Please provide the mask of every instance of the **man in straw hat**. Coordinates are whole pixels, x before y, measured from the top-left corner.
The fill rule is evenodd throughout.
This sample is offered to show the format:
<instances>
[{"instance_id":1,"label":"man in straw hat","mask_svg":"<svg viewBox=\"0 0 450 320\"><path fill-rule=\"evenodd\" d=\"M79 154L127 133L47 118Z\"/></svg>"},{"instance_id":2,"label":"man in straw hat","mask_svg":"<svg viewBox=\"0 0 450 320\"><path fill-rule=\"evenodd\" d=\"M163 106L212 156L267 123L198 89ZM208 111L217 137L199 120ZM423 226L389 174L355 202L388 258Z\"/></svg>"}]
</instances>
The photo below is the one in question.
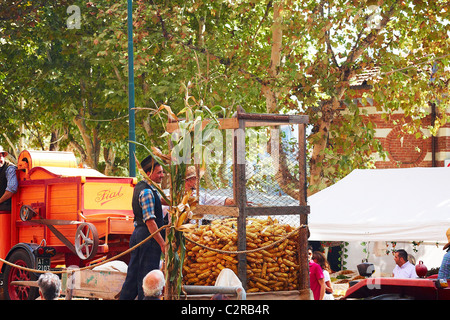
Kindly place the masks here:
<instances>
[{"instance_id":1,"label":"man in straw hat","mask_svg":"<svg viewBox=\"0 0 450 320\"><path fill-rule=\"evenodd\" d=\"M225 205L226 206L235 205L234 199L223 196L213 196L206 192L200 191L198 197L199 206L200 205L221 206ZM196 196L196 187L198 179L195 166L189 166L186 168L185 187L186 192L190 190L192 191L192 195ZM200 219L197 223L201 225L204 224L208 224L209 222L208 220ZM168 211L168 206L163 206L164 213Z\"/></svg>"},{"instance_id":2,"label":"man in straw hat","mask_svg":"<svg viewBox=\"0 0 450 320\"><path fill-rule=\"evenodd\" d=\"M440 267L438 275L438 279L450 279L450 228L448 228L446 234L448 242L443 248L443 251L447 249L447 253L444 255L443 260Z\"/></svg>"},{"instance_id":3,"label":"man in straw hat","mask_svg":"<svg viewBox=\"0 0 450 320\"><path fill-rule=\"evenodd\" d=\"M131 252L131 255L126 278L123 284L120 296L120 300L134 300L137 296L139 300L144 299L144 293L142 285L144 277L152 270L159 269L160 265L161 253L165 252L165 233L163 229L160 233L156 233L154 237ZM130 248L141 242L155 232L159 228L168 223L167 218L163 214L160 195L156 189L144 179L135 185L132 201L132 205L134 216L134 224L135 228L130 239ZM160 184L164 176L164 171L161 165L150 156L141 161L141 166L151 180L156 184Z\"/></svg>"},{"instance_id":4,"label":"man in straw hat","mask_svg":"<svg viewBox=\"0 0 450 320\"><path fill-rule=\"evenodd\" d=\"M17 192L18 184L16 173L17 167L10 163L5 160L8 154L0 145L0 211L11 211L11 198L13 194Z\"/></svg>"},{"instance_id":5,"label":"man in straw hat","mask_svg":"<svg viewBox=\"0 0 450 320\"><path fill-rule=\"evenodd\" d=\"M199 205L213 205L217 206L222 205L235 205L234 199L223 196L212 196L205 192L200 192L199 199ZM195 166L189 166L186 170L186 174L185 187L186 191L191 190L195 191L196 187L197 179L196 170Z\"/></svg>"}]
</instances>

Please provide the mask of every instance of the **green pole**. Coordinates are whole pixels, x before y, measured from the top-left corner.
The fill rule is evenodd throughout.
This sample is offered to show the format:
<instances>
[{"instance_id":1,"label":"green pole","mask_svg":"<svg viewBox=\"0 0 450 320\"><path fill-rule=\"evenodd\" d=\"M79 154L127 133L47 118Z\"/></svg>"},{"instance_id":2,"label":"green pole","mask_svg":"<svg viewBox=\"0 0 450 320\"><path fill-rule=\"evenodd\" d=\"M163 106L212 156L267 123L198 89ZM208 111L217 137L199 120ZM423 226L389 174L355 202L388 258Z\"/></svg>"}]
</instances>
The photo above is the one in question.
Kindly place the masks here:
<instances>
[{"instance_id":1,"label":"green pole","mask_svg":"<svg viewBox=\"0 0 450 320\"><path fill-rule=\"evenodd\" d=\"M136 142L135 133L135 109L134 111L135 103L134 76L134 64L133 41L133 29L132 8L133 0L128 0L128 76L128 82L129 122L129 177L136 177L135 150L135 140Z\"/></svg>"}]
</instances>

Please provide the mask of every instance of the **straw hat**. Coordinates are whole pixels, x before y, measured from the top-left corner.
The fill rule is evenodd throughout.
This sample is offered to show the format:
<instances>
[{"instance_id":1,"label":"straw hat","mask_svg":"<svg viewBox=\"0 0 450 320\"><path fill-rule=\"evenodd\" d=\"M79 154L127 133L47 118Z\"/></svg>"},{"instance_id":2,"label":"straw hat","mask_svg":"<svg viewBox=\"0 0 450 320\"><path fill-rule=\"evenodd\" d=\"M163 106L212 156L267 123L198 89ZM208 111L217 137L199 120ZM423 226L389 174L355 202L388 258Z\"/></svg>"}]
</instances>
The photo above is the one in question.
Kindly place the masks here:
<instances>
[{"instance_id":1,"label":"straw hat","mask_svg":"<svg viewBox=\"0 0 450 320\"><path fill-rule=\"evenodd\" d=\"M190 166L186 168L186 180L191 178L196 177L196 170L195 166Z\"/></svg>"},{"instance_id":2,"label":"straw hat","mask_svg":"<svg viewBox=\"0 0 450 320\"><path fill-rule=\"evenodd\" d=\"M449 228L446 233L447 239L448 239L448 243L443 247L443 250L446 250L450 245L450 228Z\"/></svg>"},{"instance_id":3,"label":"straw hat","mask_svg":"<svg viewBox=\"0 0 450 320\"><path fill-rule=\"evenodd\" d=\"M0 146L0 154L4 154L3 155L5 158L9 153L7 151L3 150L3 148L4 147Z\"/></svg>"}]
</instances>

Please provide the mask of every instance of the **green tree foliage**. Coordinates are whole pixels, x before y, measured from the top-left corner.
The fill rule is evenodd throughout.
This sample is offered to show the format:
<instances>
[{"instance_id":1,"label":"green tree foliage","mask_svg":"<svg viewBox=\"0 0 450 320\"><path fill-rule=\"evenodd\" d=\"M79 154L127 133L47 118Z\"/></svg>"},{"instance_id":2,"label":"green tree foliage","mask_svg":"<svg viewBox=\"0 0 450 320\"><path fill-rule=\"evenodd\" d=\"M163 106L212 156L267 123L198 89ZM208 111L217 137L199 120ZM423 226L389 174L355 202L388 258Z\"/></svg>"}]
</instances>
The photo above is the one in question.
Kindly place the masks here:
<instances>
[{"instance_id":1,"label":"green tree foliage","mask_svg":"<svg viewBox=\"0 0 450 320\"><path fill-rule=\"evenodd\" d=\"M80 29L68 27L67 22L69 18L68 9L72 4L65 1L36 1L11 4L12 13L1 21L2 37L1 54L3 58L1 67L3 95L11 126L15 125L16 129L8 133L12 141L18 141L20 135L33 137L27 147L54 150L58 148L52 145L59 142L61 148L71 147L80 157L82 162L97 169L101 152L108 156L112 147L119 151L113 144L117 140L121 141L127 131L119 121L102 121L103 119L118 119L125 108L121 108L124 104L106 94L108 84L105 79L112 70L111 66L96 63L91 41L87 41L99 25L95 12L89 11L90 5L82 7L86 12L81 17ZM26 130L21 129L23 123ZM105 155L105 161L110 159Z\"/></svg>"},{"instance_id":2,"label":"green tree foliage","mask_svg":"<svg viewBox=\"0 0 450 320\"><path fill-rule=\"evenodd\" d=\"M423 118L428 115L430 102L438 107L438 120L431 132L447 122L445 111L448 105L449 67L449 14L447 1L415 0L355 1L351 0L319 1L268 0L264 1L181 1L177 0L155 1L135 0L133 9L137 140L148 145L147 140L165 150L167 142L159 136L165 132L158 117L147 109L155 110L162 104L169 105L176 113L184 108L187 91L201 104L221 111L218 116L230 116L239 104L248 112L291 112L308 114L310 118L309 151L310 187L313 192L339 179L355 168L367 167L372 153L381 151L381 146L374 137L374 125L366 121L353 101L356 93L351 85L354 78L376 67L379 73L366 81L372 88L364 93L362 100L373 99L376 107L388 116L399 108L405 112L405 131L417 132ZM2 106L10 114L8 132L18 142L20 133L19 124L25 124L36 137L48 137L56 129L61 148L70 145L84 161L95 168L102 157L126 165L127 141L127 1L115 2L103 0L87 2L49 1L15 2L1 9L1 24L2 34L0 79ZM81 29L68 29L66 25L69 5L77 5L81 12ZM145 151L138 147L138 156Z\"/></svg>"}]
</instances>

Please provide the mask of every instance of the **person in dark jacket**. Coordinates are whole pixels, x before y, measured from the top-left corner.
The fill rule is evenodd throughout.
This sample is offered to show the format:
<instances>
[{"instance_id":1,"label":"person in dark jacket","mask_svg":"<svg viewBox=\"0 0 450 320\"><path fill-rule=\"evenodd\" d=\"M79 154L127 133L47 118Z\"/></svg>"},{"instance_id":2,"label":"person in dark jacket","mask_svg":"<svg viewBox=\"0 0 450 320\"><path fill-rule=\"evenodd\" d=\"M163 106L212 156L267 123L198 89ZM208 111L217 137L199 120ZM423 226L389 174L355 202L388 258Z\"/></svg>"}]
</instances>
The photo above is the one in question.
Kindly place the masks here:
<instances>
[{"instance_id":1,"label":"person in dark jacket","mask_svg":"<svg viewBox=\"0 0 450 320\"><path fill-rule=\"evenodd\" d=\"M165 234L164 230L155 235L152 239L146 242L131 252L130 262L128 266L127 275L121 290L120 300L134 300L137 296L140 301L145 297L142 286L144 277L152 270L160 268L161 253L165 252ZM131 248L145 239L159 228L167 224L167 217L165 218L163 214L161 200L160 196L157 190L146 181L143 180L135 185L132 201L132 205L134 216L134 224L135 228L130 239L130 246ZM153 182L159 184L162 180L164 176L163 167L150 156L149 156L140 163L142 168Z\"/></svg>"}]
</instances>

